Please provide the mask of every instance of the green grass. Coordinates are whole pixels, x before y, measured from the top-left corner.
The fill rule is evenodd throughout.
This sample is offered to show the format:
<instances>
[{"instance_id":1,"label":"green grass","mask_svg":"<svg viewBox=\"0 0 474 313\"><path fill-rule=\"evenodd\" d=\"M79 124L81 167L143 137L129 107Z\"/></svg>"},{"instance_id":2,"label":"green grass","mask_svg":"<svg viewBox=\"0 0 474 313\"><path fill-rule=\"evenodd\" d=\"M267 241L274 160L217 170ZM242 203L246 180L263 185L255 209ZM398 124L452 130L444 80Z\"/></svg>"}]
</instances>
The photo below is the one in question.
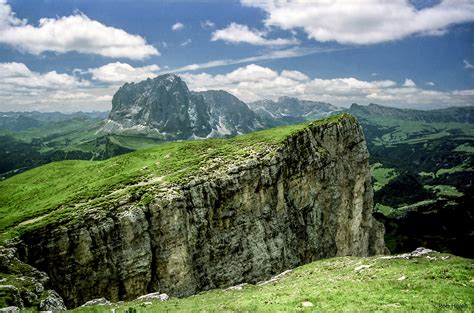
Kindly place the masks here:
<instances>
[{"instance_id":1,"label":"green grass","mask_svg":"<svg viewBox=\"0 0 474 313\"><path fill-rule=\"evenodd\" d=\"M377 191L384 187L387 184L392 180L398 176L396 169L392 168L386 168L380 163L376 163L371 165L371 173L375 180L374 183L374 190Z\"/></svg>"},{"instance_id":2,"label":"green grass","mask_svg":"<svg viewBox=\"0 0 474 313\"><path fill-rule=\"evenodd\" d=\"M452 151L460 152L464 152L472 154L474 154L474 147L466 144L463 144L458 146Z\"/></svg>"},{"instance_id":3,"label":"green grass","mask_svg":"<svg viewBox=\"0 0 474 313\"><path fill-rule=\"evenodd\" d=\"M387 117L369 116L371 117L366 117L369 121L387 130L387 132L380 137L375 138L374 143L377 146L393 146L399 144L413 144L427 142L432 140L450 136L454 132L456 132L470 138L474 135L474 130L471 124L467 123L435 123L405 120L394 117Z\"/></svg>"},{"instance_id":4,"label":"green grass","mask_svg":"<svg viewBox=\"0 0 474 313\"><path fill-rule=\"evenodd\" d=\"M457 190L456 187L447 185L435 185L433 186L429 185L425 185L424 187L435 192L438 196L458 197L464 196L463 195L463 193Z\"/></svg>"},{"instance_id":5,"label":"green grass","mask_svg":"<svg viewBox=\"0 0 474 313\"><path fill-rule=\"evenodd\" d=\"M460 165L455 167L449 168L444 168L437 170L436 174L435 174L437 177L445 174L449 174L458 172L473 171L473 169L464 163Z\"/></svg>"},{"instance_id":6,"label":"green grass","mask_svg":"<svg viewBox=\"0 0 474 313\"><path fill-rule=\"evenodd\" d=\"M379 212L385 215L386 216L390 216L397 210L389 206L381 204L382 203L376 203L374 209L375 212Z\"/></svg>"},{"instance_id":7,"label":"green grass","mask_svg":"<svg viewBox=\"0 0 474 313\"><path fill-rule=\"evenodd\" d=\"M211 172L230 161L235 162L256 154L267 154L268 158L281 145L287 137L306 128L338 122L343 119L352 118L349 114L342 114L322 120L303 124L279 127L229 139L215 139L164 143L152 148L148 148L102 161L66 161L51 163L12 177L0 182L0 241L20 234L34 228L43 226L60 219L75 219L84 209L100 206L104 209L112 208L115 199L126 197L134 197L137 201L147 190L154 189L151 183L144 188L139 185L150 181L157 181L154 185L166 183L171 184L180 184L190 180L196 175Z\"/></svg>"},{"instance_id":8,"label":"green grass","mask_svg":"<svg viewBox=\"0 0 474 313\"><path fill-rule=\"evenodd\" d=\"M363 258L351 257L341 257L317 261L297 268L276 282L265 285L247 285L241 290L213 290L182 299L172 298L165 302L153 301L151 306L142 305L149 300L127 302L113 305L112 307L92 307L75 309L74 312L111 312L111 308L115 308L117 312L124 312L129 308L135 308L139 312L292 312L303 311L326 312L446 312L472 312L474 295L474 264L471 260L453 256L435 253L436 260L430 260L425 257L412 259L382 259L378 257ZM309 308L302 307L304 301L309 301L314 306ZM356 271L361 265L368 265L368 268Z\"/></svg>"}]
</instances>

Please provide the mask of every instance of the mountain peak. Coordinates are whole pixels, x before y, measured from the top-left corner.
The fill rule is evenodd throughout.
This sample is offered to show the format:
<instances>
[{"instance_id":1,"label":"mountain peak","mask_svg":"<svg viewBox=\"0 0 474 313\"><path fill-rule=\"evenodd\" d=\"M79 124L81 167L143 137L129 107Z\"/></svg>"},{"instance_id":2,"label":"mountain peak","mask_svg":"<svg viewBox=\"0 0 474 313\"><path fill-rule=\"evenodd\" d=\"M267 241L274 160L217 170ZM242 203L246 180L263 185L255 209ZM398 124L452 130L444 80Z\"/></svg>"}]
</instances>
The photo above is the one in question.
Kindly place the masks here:
<instances>
[{"instance_id":1,"label":"mountain peak","mask_svg":"<svg viewBox=\"0 0 474 313\"><path fill-rule=\"evenodd\" d=\"M254 131L264 127L259 122L259 118L241 101L234 96L222 90L197 93L189 90L185 82L176 74L168 73L136 83L125 84L113 95L112 108L108 120L101 131L108 133L123 133L131 135L138 134L161 138L166 140L195 138L218 137L233 135Z\"/></svg>"}]
</instances>

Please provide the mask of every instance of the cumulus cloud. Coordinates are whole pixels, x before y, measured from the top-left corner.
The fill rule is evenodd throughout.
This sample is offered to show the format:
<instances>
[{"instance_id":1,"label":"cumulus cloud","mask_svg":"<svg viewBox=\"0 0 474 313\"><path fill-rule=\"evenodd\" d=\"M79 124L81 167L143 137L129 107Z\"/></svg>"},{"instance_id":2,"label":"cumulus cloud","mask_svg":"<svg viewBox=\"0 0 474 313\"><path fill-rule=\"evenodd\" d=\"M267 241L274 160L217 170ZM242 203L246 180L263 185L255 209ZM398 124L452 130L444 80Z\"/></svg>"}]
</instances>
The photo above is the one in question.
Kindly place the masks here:
<instances>
[{"instance_id":1,"label":"cumulus cloud","mask_svg":"<svg viewBox=\"0 0 474 313\"><path fill-rule=\"evenodd\" d=\"M299 42L295 39L285 39L281 38L271 39L265 38L268 32L264 32L253 29L249 29L248 26L235 23L231 23L230 25L223 29L218 30L213 33L211 39L213 41L222 40L233 44L244 43L255 45L266 46L279 46L296 44Z\"/></svg>"},{"instance_id":2,"label":"cumulus cloud","mask_svg":"<svg viewBox=\"0 0 474 313\"><path fill-rule=\"evenodd\" d=\"M425 83L427 84L425 85L431 86L435 86L435 83L430 81Z\"/></svg>"},{"instance_id":3,"label":"cumulus cloud","mask_svg":"<svg viewBox=\"0 0 474 313\"><path fill-rule=\"evenodd\" d=\"M110 108L110 97L105 97L115 92L110 88L97 88L92 85L90 81L81 79L75 76L64 73L58 73L54 71L42 73L30 70L24 63L8 62L10 63L0 63L0 96L1 110L24 111L38 110L41 111L82 111L103 110Z\"/></svg>"},{"instance_id":4,"label":"cumulus cloud","mask_svg":"<svg viewBox=\"0 0 474 313\"><path fill-rule=\"evenodd\" d=\"M10 91L31 89L32 92L35 89L51 89L49 90L58 89L56 90L69 89L75 87L84 87L89 85L89 81L80 80L73 76L66 74L60 74L55 71L52 71L44 73L33 72L23 63L10 62L6 63L0 63L0 89Z\"/></svg>"},{"instance_id":5,"label":"cumulus cloud","mask_svg":"<svg viewBox=\"0 0 474 313\"><path fill-rule=\"evenodd\" d=\"M148 44L144 38L138 35L129 34L124 30L108 26L89 18L85 14L79 13L66 17L48 18L43 18L39 20L38 26L27 24L26 20L18 19L5 0L0 0L0 42L12 46L21 51L37 55L47 51L62 53L75 51L80 53L95 54L107 57L118 58L127 58L137 60L142 60L153 55L159 55L159 51L153 46Z\"/></svg>"},{"instance_id":6,"label":"cumulus cloud","mask_svg":"<svg viewBox=\"0 0 474 313\"><path fill-rule=\"evenodd\" d=\"M465 70L466 69L474 69L474 65L468 61L467 60L463 60Z\"/></svg>"},{"instance_id":7,"label":"cumulus cloud","mask_svg":"<svg viewBox=\"0 0 474 313\"><path fill-rule=\"evenodd\" d=\"M416 85L414 81L410 79L406 78L404 82L403 87L416 87Z\"/></svg>"},{"instance_id":8,"label":"cumulus cloud","mask_svg":"<svg viewBox=\"0 0 474 313\"><path fill-rule=\"evenodd\" d=\"M199 91L211 89L220 89L225 90L248 102L263 99L275 99L280 96L289 96L318 101L324 101L343 106L347 106L354 102L364 103L373 102L400 107L432 108L461 105L472 105L474 90L437 91L433 90L425 90L414 86L404 87L391 80L378 80L366 81L351 77L334 78L330 79L310 78L302 72L286 70L279 72L267 67L251 64L237 69L225 74L212 75L207 73L192 74L188 73L181 74L191 89Z\"/></svg>"},{"instance_id":9,"label":"cumulus cloud","mask_svg":"<svg viewBox=\"0 0 474 313\"><path fill-rule=\"evenodd\" d=\"M303 29L309 37L321 42L334 41L344 44L373 44L401 39L411 35L428 35L435 36L445 34L448 27L457 24L474 21L474 2L470 0L442 0L439 4L418 10L408 0L370 0L356 1L336 0L332 1L320 0L313 1L297 0L241 0L241 4L260 8L266 12L267 16L264 22L268 26L276 26L286 30Z\"/></svg>"},{"instance_id":10,"label":"cumulus cloud","mask_svg":"<svg viewBox=\"0 0 474 313\"><path fill-rule=\"evenodd\" d=\"M91 73L93 81L94 80L110 83L119 83L139 81L156 76L156 72L160 70L159 66L155 64L141 67L134 67L126 63L114 62L115 63L110 63L97 68L92 68L87 70L86 73Z\"/></svg>"},{"instance_id":11,"label":"cumulus cloud","mask_svg":"<svg viewBox=\"0 0 474 313\"><path fill-rule=\"evenodd\" d=\"M173 24L171 28L172 31L178 31L184 29L184 27L185 27L183 23L179 22L178 22L174 24Z\"/></svg>"}]
</instances>

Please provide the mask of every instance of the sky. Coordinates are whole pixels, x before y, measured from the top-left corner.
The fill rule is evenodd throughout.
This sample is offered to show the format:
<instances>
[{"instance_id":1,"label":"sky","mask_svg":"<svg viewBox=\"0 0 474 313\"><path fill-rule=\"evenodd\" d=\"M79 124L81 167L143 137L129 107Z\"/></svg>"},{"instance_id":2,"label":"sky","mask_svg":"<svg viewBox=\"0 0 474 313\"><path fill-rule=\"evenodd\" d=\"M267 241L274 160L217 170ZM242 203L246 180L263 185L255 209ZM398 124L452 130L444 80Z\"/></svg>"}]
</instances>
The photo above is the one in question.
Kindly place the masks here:
<instances>
[{"instance_id":1,"label":"sky","mask_svg":"<svg viewBox=\"0 0 474 313\"><path fill-rule=\"evenodd\" d=\"M176 0L0 0L0 111L110 111L113 94L125 82L136 82L170 72L180 75L192 90L224 89L246 102L289 96L347 107L352 103L366 104L374 103L405 108L427 109L474 105L474 0Z\"/></svg>"}]
</instances>

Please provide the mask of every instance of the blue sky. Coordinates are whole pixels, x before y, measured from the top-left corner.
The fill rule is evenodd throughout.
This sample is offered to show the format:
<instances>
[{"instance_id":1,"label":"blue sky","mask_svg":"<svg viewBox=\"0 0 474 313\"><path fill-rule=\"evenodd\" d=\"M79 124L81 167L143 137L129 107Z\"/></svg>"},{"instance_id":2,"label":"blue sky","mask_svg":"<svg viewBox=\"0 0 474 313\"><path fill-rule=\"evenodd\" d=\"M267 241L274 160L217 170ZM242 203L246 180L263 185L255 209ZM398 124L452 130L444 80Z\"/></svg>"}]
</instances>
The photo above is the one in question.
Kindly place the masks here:
<instances>
[{"instance_id":1,"label":"blue sky","mask_svg":"<svg viewBox=\"0 0 474 313\"><path fill-rule=\"evenodd\" d=\"M354 102L366 104L371 102L409 108L433 108L474 104L474 0L418 0L409 2L404 0L324 1L281 1L265 0L216 1L86 0L0 0L0 111L77 111L110 110L112 96L119 86L128 81L138 81L167 72L174 72L182 76L192 90L224 89L247 101L286 95L347 106Z\"/></svg>"}]
</instances>

